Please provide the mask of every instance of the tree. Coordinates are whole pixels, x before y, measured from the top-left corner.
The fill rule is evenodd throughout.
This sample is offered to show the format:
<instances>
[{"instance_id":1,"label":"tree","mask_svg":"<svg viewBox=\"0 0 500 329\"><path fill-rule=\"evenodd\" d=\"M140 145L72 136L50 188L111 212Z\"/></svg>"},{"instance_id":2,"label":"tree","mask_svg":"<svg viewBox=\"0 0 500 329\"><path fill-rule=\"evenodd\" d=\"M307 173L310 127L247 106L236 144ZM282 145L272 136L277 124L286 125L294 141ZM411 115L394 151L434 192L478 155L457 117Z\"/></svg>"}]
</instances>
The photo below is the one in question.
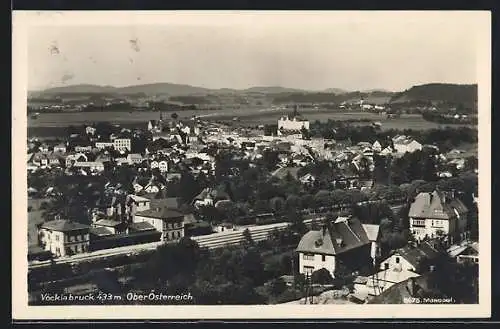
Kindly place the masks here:
<instances>
[{"instance_id":1,"label":"tree","mask_svg":"<svg viewBox=\"0 0 500 329\"><path fill-rule=\"evenodd\" d=\"M292 194L288 196L285 202L285 209L289 210L294 209L299 209L300 207L300 198L297 196Z\"/></svg>"},{"instance_id":2,"label":"tree","mask_svg":"<svg viewBox=\"0 0 500 329\"><path fill-rule=\"evenodd\" d=\"M269 286L269 290L272 296L277 296L283 293L286 289L286 284L283 278L279 277L271 281Z\"/></svg>"},{"instance_id":3,"label":"tree","mask_svg":"<svg viewBox=\"0 0 500 329\"><path fill-rule=\"evenodd\" d=\"M179 182L180 192L180 196L183 202L186 203L190 203L196 195L200 192L200 187L199 189L198 183L191 172L187 171L184 171L181 175L180 184Z\"/></svg>"},{"instance_id":4,"label":"tree","mask_svg":"<svg viewBox=\"0 0 500 329\"><path fill-rule=\"evenodd\" d=\"M324 268L321 268L321 269L314 271L311 276L311 279L313 283L322 284L329 284L333 282L333 278L328 270Z\"/></svg>"},{"instance_id":5,"label":"tree","mask_svg":"<svg viewBox=\"0 0 500 329\"><path fill-rule=\"evenodd\" d=\"M339 260L337 260L337 262L334 273L335 278L334 280L334 284L338 287L353 285L352 284L354 278L351 270L347 268L343 261Z\"/></svg>"},{"instance_id":6,"label":"tree","mask_svg":"<svg viewBox=\"0 0 500 329\"><path fill-rule=\"evenodd\" d=\"M283 198L279 197L275 197L270 200L270 207L273 212L277 213L281 213L285 208L285 202Z\"/></svg>"},{"instance_id":7,"label":"tree","mask_svg":"<svg viewBox=\"0 0 500 329\"><path fill-rule=\"evenodd\" d=\"M178 118L178 114L174 112L174 113L171 114L171 118L174 120L176 120Z\"/></svg>"},{"instance_id":8,"label":"tree","mask_svg":"<svg viewBox=\"0 0 500 329\"><path fill-rule=\"evenodd\" d=\"M292 210L288 211L287 216L288 221L292 223L290 228L292 232L300 234L304 234L307 229L305 224L304 223L304 219L301 213L295 210Z\"/></svg>"}]
</instances>

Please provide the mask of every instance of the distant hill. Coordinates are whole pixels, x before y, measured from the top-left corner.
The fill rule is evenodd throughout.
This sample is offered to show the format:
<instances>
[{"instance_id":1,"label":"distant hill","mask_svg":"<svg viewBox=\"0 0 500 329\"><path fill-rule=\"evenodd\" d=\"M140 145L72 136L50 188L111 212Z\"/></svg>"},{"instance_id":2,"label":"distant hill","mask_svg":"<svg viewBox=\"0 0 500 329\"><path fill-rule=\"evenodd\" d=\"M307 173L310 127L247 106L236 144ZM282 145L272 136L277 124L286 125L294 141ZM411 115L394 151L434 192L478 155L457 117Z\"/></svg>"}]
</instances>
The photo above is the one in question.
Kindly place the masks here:
<instances>
[{"instance_id":1,"label":"distant hill","mask_svg":"<svg viewBox=\"0 0 500 329\"><path fill-rule=\"evenodd\" d=\"M261 86L256 86L258 87L253 87L242 90L242 92L249 93L263 93L268 94L287 93L302 92L306 92L308 91L298 89L281 87L279 86L267 86L269 87Z\"/></svg>"},{"instance_id":2,"label":"distant hill","mask_svg":"<svg viewBox=\"0 0 500 329\"><path fill-rule=\"evenodd\" d=\"M391 98L391 103L423 102L436 102L441 103L462 104L468 106L475 106L478 97L477 84L471 84L467 85L463 84L454 84L433 83L429 84L419 85L399 93L397 93Z\"/></svg>"},{"instance_id":3,"label":"distant hill","mask_svg":"<svg viewBox=\"0 0 500 329\"><path fill-rule=\"evenodd\" d=\"M364 99L365 103L376 104L384 104L388 103L393 95L393 93L381 92L380 91L367 93L357 91L355 92L346 92L337 94L324 92L320 93L296 93L280 95L276 95L273 100L273 104L294 103L335 103L339 104L343 102L351 103L355 103Z\"/></svg>"},{"instance_id":4,"label":"distant hill","mask_svg":"<svg viewBox=\"0 0 500 329\"><path fill-rule=\"evenodd\" d=\"M240 90L228 88L212 89L187 85L168 83L156 83L152 84L146 84L123 87L117 87L93 85L88 84L74 85L45 89L47 90L29 92L31 97L49 96L67 94L111 94L122 95L135 94L156 95L167 95L178 96L199 95L233 93L256 93L271 94L297 92L308 92L303 90L276 86L258 86Z\"/></svg>"},{"instance_id":5,"label":"distant hill","mask_svg":"<svg viewBox=\"0 0 500 329\"><path fill-rule=\"evenodd\" d=\"M79 84L77 85L65 86L46 89L41 91L32 91L28 94L33 97L46 96L61 94L110 94L117 93L118 88L110 86L103 86L88 84Z\"/></svg>"},{"instance_id":6,"label":"distant hill","mask_svg":"<svg viewBox=\"0 0 500 329\"><path fill-rule=\"evenodd\" d=\"M329 88L322 91L325 93L342 94L348 93L348 91L338 88Z\"/></svg>"}]
</instances>

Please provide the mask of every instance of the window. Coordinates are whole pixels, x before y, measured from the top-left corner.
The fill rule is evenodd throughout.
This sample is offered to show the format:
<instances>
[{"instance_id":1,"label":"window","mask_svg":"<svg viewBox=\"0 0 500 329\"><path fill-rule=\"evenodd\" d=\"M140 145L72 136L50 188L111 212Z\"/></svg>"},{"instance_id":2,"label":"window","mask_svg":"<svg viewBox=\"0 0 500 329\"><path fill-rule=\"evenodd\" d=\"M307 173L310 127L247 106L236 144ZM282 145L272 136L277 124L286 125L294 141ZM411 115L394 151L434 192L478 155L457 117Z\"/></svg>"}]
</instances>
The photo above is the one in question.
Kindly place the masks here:
<instances>
[{"instance_id":1,"label":"window","mask_svg":"<svg viewBox=\"0 0 500 329\"><path fill-rule=\"evenodd\" d=\"M303 259L306 260L314 260L314 254L303 254Z\"/></svg>"},{"instance_id":2,"label":"window","mask_svg":"<svg viewBox=\"0 0 500 329\"><path fill-rule=\"evenodd\" d=\"M389 269L389 264L388 263L384 263L384 269L387 270Z\"/></svg>"},{"instance_id":3,"label":"window","mask_svg":"<svg viewBox=\"0 0 500 329\"><path fill-rule=\"evenodd\" d=\"M56 234L55 237L55 241L59 241L59 235Z\"/></svg>"},{"instance_id":4,"label":"window","mask_svg":"<svg viewBox=\"0 0 500 329\"><path fill-rule=\"evenodd\" d=\"M395 260L396 260L396 264L399 264L400 262L400 257L396 257Z\"/></svg>"},{"instance_id":5,"label":"window","mask_svg":"<svg viewBox=\"0 0 500 329\"><path fill-rule=\"evenodd\" d=\"M326 260L326 256L324 255L322 255L322 262L325 262Z\"/></svg>"},{"instance_id":6,"label":"window","mask_svg":"<svg viewBox=\"0 0 500 329\"><path fill-rule=\"evenodd\" d=\"M313 273L314 269L314 267L308 266L304 266L303 271L305 275L311 275Z\"/></svg>"}]
</instances>

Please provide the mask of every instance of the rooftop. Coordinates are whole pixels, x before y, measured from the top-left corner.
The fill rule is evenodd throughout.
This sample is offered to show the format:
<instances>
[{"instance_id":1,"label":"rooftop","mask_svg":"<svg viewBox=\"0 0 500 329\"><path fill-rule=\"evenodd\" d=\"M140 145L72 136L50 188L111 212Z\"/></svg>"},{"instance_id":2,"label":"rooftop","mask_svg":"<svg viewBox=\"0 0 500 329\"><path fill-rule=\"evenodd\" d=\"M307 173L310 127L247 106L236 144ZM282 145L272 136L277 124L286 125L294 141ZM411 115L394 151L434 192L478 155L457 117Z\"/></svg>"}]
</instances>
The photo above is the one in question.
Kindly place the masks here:
<instances>
[{"instance_id":1,"label":"rooftop","mask_svg":"<svg viewBox=\"0 0 500 329\"><path fill-rule=\"evenodd\" d=\"M414 202L411 204L409 212L409 217L439 219L448 219L457 216L461 216L466 214L468 210L462 202L455 198L447 197L445 192L434 191L433 193L422 192L417 195Z\"/></svg>"},{"instance_id":2,"label":"rooftop","mask_svg":"<svg viewBox=\"0 0 500 329\"><path fill-rule=\"evenodd\" d=\"M179 219L183 219L184 215L181 213L177 211L163 207L165 208L154 208L136 213L136 216L140 216L144 217L155 218L164 220Z\"/></svg>"},{"instance_id":3,"label":"rooftop","mask_svg":"<svg viewBox=\"0 0 500 329\"><path fill-rule=\"evenodd\" d=\"M52 220L54 221L45 222L45 223L41 225L41 228L49 229L50 230L63 232L81 230L89 229L89 226L77 222L66 220Z\"/></svg>"},{"instance_id":4,"label":"rooftop","mask_svg":"<svg viewBox=\"0 0 500 329\"><path fill-rule=\"evenodd\" d=\"M330 228L326 228L319 230L311 230L303 236L297 248L297 252L303 252L319 254L336 255L343 253L356 248L361 247L370 243L368 236L359 219L355 218L345 218L347 219L337 221L332 224Z\"/></svg>"}]
</instances>

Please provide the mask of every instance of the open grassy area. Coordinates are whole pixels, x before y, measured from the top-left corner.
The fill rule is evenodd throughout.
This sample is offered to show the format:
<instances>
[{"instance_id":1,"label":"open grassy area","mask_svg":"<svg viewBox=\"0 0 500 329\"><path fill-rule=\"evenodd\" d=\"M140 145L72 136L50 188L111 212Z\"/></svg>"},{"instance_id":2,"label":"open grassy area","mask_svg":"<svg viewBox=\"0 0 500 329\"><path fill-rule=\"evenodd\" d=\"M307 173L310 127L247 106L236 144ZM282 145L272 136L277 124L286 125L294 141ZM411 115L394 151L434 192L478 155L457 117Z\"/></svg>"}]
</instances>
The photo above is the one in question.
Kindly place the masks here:
<instances>
[{"instance_id":1,"label":"open grassy area","mask_svg":"<svg viewBox=\"0 0 500 329\"><path fill-rule=\"evenodd\" d=\"M129 126L133 126L145 128L148 121L159 119L159 112L149 111L137 111L133 112L83 112L61 113L43 113L36 119L28 118L28 136L63 136L66 131L64 127L87 124L103 121ZM367 112L343 112L321 109L304 109L299 111L311 122L318 120L320 121L335 120L343 121L348 120L370 120L366 122L353 123L359 125L368 125L376 121L382 123L382 129L412 129L421 130L444 127L448 126L424 120L420 115L402 115L401 117L388 119L386 116ZM219 120L231 122L235 125L254 126L265 124L274 124L286 111L267 108L258 109L254 108L249 108L212 110L183 111L178 113L180 118L190 118L194 115L206 120ZM163 116L170 117L170 113L165 112ZM233 122L233 117L238 117L239 121ZM450 125L456 127L459 125Z\"/></svg>"}]
</instances>

